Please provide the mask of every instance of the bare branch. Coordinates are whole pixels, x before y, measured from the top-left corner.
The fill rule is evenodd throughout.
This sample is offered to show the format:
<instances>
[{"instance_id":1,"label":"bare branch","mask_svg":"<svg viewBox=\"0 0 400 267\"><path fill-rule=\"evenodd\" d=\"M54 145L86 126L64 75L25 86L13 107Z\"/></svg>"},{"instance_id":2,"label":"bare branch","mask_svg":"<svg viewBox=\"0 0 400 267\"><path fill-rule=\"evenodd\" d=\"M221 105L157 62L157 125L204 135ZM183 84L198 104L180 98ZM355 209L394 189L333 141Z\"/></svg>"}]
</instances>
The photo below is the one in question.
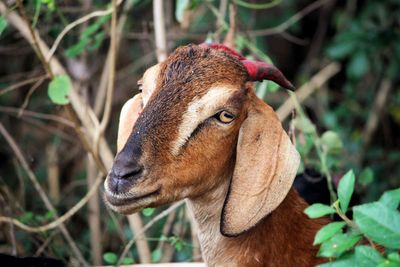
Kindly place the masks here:
<instances>
[{"instance_id":1,"label":"bare branch","mask_svg":"<svg viewBox=\"0 0 400 267\"><path fill-rule=\"evenodd\" d=\"M31 24L28 17L27 16L26 11L22 2L22 0L16 0L16 3L20 12L22 17L26 24L31 38L32 44L37 55L39 59L42 63L46 70L49 76L52 77L54 76L52 71L49 65L45 59L42 49L41 49L39 44L38 37L39 36L38 32L34 30L31 26Z\"/></svg>"},{"instance_id":2,"label":"bare branch","mask_svg":"<svg viewBox=\"0 0 400 267\"><path fill-rule=\"evenodd\" d=\"M102 245L101 218L100 203L98 194L94 194L92 198L89 199L88 204L88 221L90 233L90 242L92 254L92 264L99 267L102 263ZM89 189L96 185L96 177L99 171L95 162L89 153L87 156L87 162L86 166L87 174L87 185Z\"/></svg>"},{"instance_id":3,"label":"bare branch","mask_svg":"<svg viewBox=\"0 0 400 267\"><path fill-rule=\"evenodd\" d=\"M15 114L18 114L18 116L27 116L36 118L50 121L59 123L69 127L74 127L74 124L70 121L64 118L59 116L42 113L40 113L28 110L23 110L21 114L19 114L20 110L19 108L10 107L6 106L0 106L0 112Z\"/></svg>"},{"instance_id":4,"label":"bare branch","mask_svg":"<svg viewBox=\"0 0 400 267\"><path fill-rule=\"evenodd\" d=\"M153 17L154 23L155 39L157 56L158 62L160 62L164 61L167 57L167 46L166 41L165 24L164 17L163 0L154 0L153 3Z\"/></svg>"},{"instance_id":5,"label":"bare branch","mask_svg":"<svg viewBox=\"0 0 400 267\"><path fill-rule=\"evenodd\" d=\"M18 160L27 173L29 178L33 184L35 188L45 205L48 211L55 211L55 207L51 203L48 198L38 181L35 175L29 166L20 149L14 140L8 132L4 127L2 123L0 123L0 132L6 140L14 152ZM60 230L63 234L75 254L83 265L88 266L88 264L82 255L74 241L63 223L60 223L56 225ZM18 226L22 226L15 224L15 221L6 220L6 222L11 222ZM59 218L56 214L57 220Z\"/></svg>"},{"instance_id":6,"label":"bare branch","mask_svg":"<svg viewBox=\"0 0 400 267\"><path fill-rule=\"evenodd\" d=\"M300 104L311 95L314 91L318 89L332 77L339 72L341 68L340 64L336 62L332 62L312 77L307 83L302 86L297 90L296 90L295 94ZM283 121L290 115L295 106L290 97L278 108L277 113L280 120Z\"/></svg>"},{"instance_id":7,"label":"bare branch","mask_svg":"<svg viewBox=\"0 0 400 267\"><path fill-rule=\"evenodd\" d=\"M167 209L163 211L159 214L153 218L144 226L140 232L136 233L135 234L135 235L128 243L121 254L117 264L117 266L119 266L123 258L125 257L129 250L132 246L137 240L137 239L157 222L168 215L175 210L181 206L184 202L183 200L180 201L172 205Z\"/></svg>"},{"instance_id":8,"label":"bare branch","mask_svg":"<svg viewBox=\"0 0 400 267\"><path fill-rule=\"evenodd\" d=\"M78 19L67 25L57 37L53 44L53 45L49 51L46 56L46 61L49 62L51 58L54 54L63 37L71 30L75 27L93 18L107 15L111 13L113 9L106 9L108 10L95 11L86 15L79 19Z\"/></svg>"},{"instance_id":9,"label":"bare branch","mask_svg":"<svg viewBox=\"0 0 400 267\"><path fill-rule=\"evenodd\" d=\"M309 5L278 26L266 29L249 31L248 30L248 34L252 36L265 36L270 35L279 34L285 31L291 26L313 11L319 8L329 2L334 0L318 0Z\"/></svg>"},{"instance_id":10,"label":"bare branch","mask_svg":"<svg viewBox=\"0 0 400 267\"><path fill-rule=\"evenodd\" d=\"M94 150L97 155L98 147L99 143L98 142L101 135L103 135L107 125L109 121L112 105L113 94L114 90L115 70L116 63L117 43L117 1L113 0L112 3L112 14L110 36L110 46L109 51L110 59L108 63L108 75L107 92L104 111L103 117L100 123L95 135Z\"/></svg>"},{"instance_id":11,"label":"bare branch","mask_svg":"<svg viewBox=\"0 0 400 267\"><path fill-rule=\"evenodd\" d=\"M379 118L380 118L382 114L389 96L390 92L393 88L391 80L384 78L381 83L378 91L374 99L375 99L373 106L363 130L362 135L364 141L362 150L359 154L357 161L361 163L370 144L373 136L380 122Z\"/></svg>"},{"instance_id":12,"label":"bare branch","mask_svg":"<svg viewBox=\"0 0 400 267\"><path fill-rule=\"evenodd\" d=\"M107 87L109 64L111 53L110 55L111 50L109 50L107 56L100 78L100 82L98 86L95 102L93 107L96 115L100 116L101 112L104 107L105 98L106 98ZM132 8L134 1L125 1L124 5L122 9L122 13L118 19L116 45L118 51L119 46L122 36L123 28L127 19L129 10Z\"/></svg>"},{"instance_id":13,"label":"bare branch","mask_svg":"<svg viewBox=\"0 0 400 267\"><path fill-rule=\"evenodd\" d=\"M151 261L151 254L150 249L148 243L145 239L146 237L144 234L143 228L143 224L141 220L137 220L137 218L133 216L127 216L129 224L135 237L137 241L137 250L140 258L140 262L143 263L150 263Z\"/></svg>"},{"instance_id":14,"label":"bare branch","mask_svg":"<svg viewBox=\"0 0 400 267\"><path fill-rule=\"evenodd\" d=\"M9 86L1 91L0 92L0 96L24 86L32 83L36 83L38 81L49 77L48 76L47 74L44 75L40 75L40 76L28 79L25 80Z\"/></svg>"},{"instance_id":15,"label":"bare branch","mask_svg":"<svg viewBox=\"0 0 400 267\"><path fill-rule=\"evenodd\" d=\"M0 216L0 223L5 222L11 223L25 231L32 233L36 233L45 232L61 226L67 220L71 217L84 206L93 195L97 192L98 188L102 181L102 174L98 175L94 184L83 198L74 206L67 212L52 222L42 226L34 227L24 224L17 220L13 218L6 217ZM0 125L0 130L2 133L2 125ZM54 206L53 209L54 211Z\"/></svg>"}]
</instances>

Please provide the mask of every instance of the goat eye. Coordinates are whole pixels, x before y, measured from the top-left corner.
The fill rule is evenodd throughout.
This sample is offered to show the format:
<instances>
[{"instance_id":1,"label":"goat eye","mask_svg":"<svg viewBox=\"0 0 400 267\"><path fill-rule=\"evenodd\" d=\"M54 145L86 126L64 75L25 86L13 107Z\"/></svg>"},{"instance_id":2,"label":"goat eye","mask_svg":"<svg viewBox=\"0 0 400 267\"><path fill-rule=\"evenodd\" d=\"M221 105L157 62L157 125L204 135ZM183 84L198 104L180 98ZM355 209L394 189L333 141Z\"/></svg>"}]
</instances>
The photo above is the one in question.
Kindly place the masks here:
<instances>
[{"instance_id":1,"label":"goat eye","mask_svg":"<svg viewBox=\"0 0 400 267\"><path fill-rule=\"evenodd\" d=\"M142 84L138 84L138 88L137 88L139 92L142 92L143 90L143 85Z\"/></svg>"},{"instance_id":2,"label":"goat eye","mask_svg":"<svg viewBox=\"0 0 400 267\"><path fill-rule=\"evenodd\" d=\"M217 119L221 122L226 124L232 122L235 118L236 117L232 114L226 111L222 111L220 112L215 115L216 119Z\"/></svg>"}]
</instances>

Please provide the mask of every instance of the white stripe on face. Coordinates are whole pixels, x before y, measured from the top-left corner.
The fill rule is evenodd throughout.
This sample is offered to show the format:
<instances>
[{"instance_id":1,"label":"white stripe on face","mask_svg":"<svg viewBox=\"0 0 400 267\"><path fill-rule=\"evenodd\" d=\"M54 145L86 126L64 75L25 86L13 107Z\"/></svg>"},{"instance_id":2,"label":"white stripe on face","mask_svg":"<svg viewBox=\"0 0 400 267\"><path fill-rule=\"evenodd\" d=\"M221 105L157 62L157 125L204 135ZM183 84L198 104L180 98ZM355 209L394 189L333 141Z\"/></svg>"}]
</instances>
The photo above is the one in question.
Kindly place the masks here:
<instances>
[{"instance_id":1,"label":"white stripe on face","mask_svg":"<svg viewBox=\"0 0 400 267\"><path fill-rule=\"evenodd\" d=\"M196 97L190 102L186 111L183 115L182 122L179 126L178 131L178 137L173 143L171 150L172 154L176 156L178 155L181 148L187 141L191 135L198 125L216 113L218 109L222 107L237 89L233 87L229 86L223 86L219 87L214 87L210 88L206 94L201 97Z\"/></svg>"}]
</instances>

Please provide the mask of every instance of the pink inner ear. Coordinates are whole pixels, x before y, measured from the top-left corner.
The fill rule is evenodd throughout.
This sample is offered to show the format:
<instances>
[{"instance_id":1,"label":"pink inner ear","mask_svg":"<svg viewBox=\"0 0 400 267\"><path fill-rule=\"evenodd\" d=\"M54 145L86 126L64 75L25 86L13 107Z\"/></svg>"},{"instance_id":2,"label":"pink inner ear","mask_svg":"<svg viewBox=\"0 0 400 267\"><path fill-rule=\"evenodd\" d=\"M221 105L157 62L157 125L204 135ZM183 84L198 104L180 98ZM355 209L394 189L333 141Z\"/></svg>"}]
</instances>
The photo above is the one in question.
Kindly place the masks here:
<instances>
[{"instance_id":1,"label":"pink inner ear","mask_svg":"<svg viewBox=\"0 0 400 267\"><path fill-rule=\"evenodd\" d=\"M234 50L222 44L211 44L203 43L198 46L205 48L209 48L223 51L239 59L243 64L246 68L249 76L249 81L254 81L271 80L283 87L292 90L296 89L295 88L290 81L288 81L281 71L274 66L264 62L256 61L252 61L247 59Z\"/></svg>"}]
</instances>

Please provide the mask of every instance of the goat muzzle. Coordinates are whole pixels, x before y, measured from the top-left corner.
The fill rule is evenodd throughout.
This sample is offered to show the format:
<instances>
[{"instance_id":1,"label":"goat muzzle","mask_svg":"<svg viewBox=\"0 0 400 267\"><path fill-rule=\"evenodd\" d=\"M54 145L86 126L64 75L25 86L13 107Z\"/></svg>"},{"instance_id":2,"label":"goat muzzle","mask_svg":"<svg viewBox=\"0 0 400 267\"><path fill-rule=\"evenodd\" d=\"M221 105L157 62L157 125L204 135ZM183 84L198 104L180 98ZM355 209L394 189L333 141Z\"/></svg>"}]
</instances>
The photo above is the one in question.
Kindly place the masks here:
<instances>
[{"instance_id":1,"label":"goat muzzle","mask_svg":"<svg viewBox=\"0 0 400 267\"><path fill-rule=\"evenodd\" d=\"M139 155L133 156L125 150L122 150L116 157L112 168L108 176L108 187L112 194L123 194L127 192L135 183L138 180L143 176L143 167L138 162Z\"/></svg>"}]
</instances>

